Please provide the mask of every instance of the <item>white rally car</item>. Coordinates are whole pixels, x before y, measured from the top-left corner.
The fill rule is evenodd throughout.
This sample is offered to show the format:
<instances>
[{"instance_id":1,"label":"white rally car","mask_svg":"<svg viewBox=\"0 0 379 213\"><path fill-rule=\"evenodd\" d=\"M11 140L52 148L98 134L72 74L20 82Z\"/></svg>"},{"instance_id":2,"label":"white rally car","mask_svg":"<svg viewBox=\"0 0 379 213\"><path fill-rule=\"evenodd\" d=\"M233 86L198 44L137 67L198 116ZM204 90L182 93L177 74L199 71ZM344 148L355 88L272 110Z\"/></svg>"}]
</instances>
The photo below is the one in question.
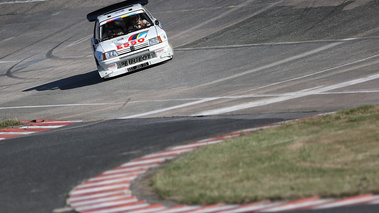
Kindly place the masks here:
<instances>
[{"instance_id":1,"label":"white rally car","mask_svg":"<svg viewBox=\"0 0 379 213\"><path fill-rule=\"evenodd\" d=\"M94 36L91 40L92 47L100 77L104 79L112 77L143 68L155 64L172 59L173 57L173 50L172 45L168 42L168 38L159 21L152 16L143 6L148 3L148 0L129 0L106 7L91 13L87 15L87 20L95 22L94 32Z\"/></svg>"}]
</instances>

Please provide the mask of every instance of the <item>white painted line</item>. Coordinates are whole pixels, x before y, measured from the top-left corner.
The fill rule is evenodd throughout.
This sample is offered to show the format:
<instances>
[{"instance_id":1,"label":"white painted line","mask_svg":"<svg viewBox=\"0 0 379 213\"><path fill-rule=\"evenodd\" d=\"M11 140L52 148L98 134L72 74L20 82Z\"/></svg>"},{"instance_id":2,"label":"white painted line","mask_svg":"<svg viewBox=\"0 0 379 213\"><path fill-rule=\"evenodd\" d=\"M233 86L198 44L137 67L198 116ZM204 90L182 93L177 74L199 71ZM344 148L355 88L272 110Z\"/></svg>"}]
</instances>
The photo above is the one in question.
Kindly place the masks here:
<instances>
[{"instance_id":1,"label":"white painted line","mask_svg":"<svg viewBox=\"0 0 379 213\"><path fill-rule=\"evenodd\" d=\"M0 132L0 135L9 135L13 134L22 135L26 135L35 133L37 132Z\"/></svg>"},{"instance_id":2,"label":"white painted line","mask_svg":"<svg viewBox=\"0 0 379 213\"><path fill-rule=\"evenodd\" d=\"M253 73L263 70L267 69L287 63L296 60L318 53L337 46L342 44L342 42L335 42L337 43L332 43L307 52L284 59L281 60L270 64L266 65L250 70L233 75L223 78L219 79L200 85L196 87L202 86L206 86L237 78Z\"/></svg>"},{"instance_id":3,"label":"white painted line","mask_svg":"<svg viewBox=\"0 0 379 213\"><path fill-rule=\"evenodd\" d=\"M204 99L197 101L183 104L161 109L148 112L134 115L120 118L118 119L128 119L140 117L146 116L150 115L164 112L172 110L186 107L203 103L211 101L216 100L215 98L208 98Z\"/></svg>"},{"instance_id":4,"label":"white painted line","mask_svg":"<svg viewBox=\"0 0 379 213\"><path fill-rule=\"evenodd\" d=\"M332 43L350 41L357 40L361 38L347 38L345 39L340 39L320 40L313 40L303 41L283 42L261 43L245 44L239 45L235 45L215 46L198 47L188 48L177 48L174 50L181 51L199 50L203 50L222 49L241 48L245 48L261 46L274 46L285 45L302 44L321 43L327 43L325 42Z\"/></svg>"},{"instance_id":5,"label":"white painted line","mask_svg":"<svg viewBox=\"0 0 379 213\"><path fill-rule=\"evenodd\" d=\"M326 95L341 94L359 94L374 93L379 93L379 90L365 90L361 91L350 91L334 92L327 92L319 93L322 95Z\"/></svg>"},{"instance_id":6,"label":"white painted line","mask_svg":"<svg viewBox=\"0 0 379 213\"><path fill-rule=\"evenodd\" d=\"M48 0L25 0L23 1L19 1L5 2L1 2L0 5L7 4L19 4L28 3L41 2L50 1Z\"/></svg>"},{"instance_id":7,"label":"white painted line","mask_svg":"<svg viewBox=\"0 0 379 213\"><path fill-rule=\"evenodd\" d=\"M346 67L357 64L363 62L379 57L379 54L364 58L359 60L344 64L334 67L319 71L309 74L286 80L270 84L252 89L251 89L241 92L244 93L257 90L266 88L293 81L303 79L309 77L310 77L324 73L325 73L338 69Z\"/></svg>"},{"instance_id":8,"label":"white painted line","mask_svg":"<svg viewBox=\"0 0 379 213\"><path fill-rule=\"evenodd\" d=\"M39 125L35 126L31 126L21 127L24 129L50 129L59 128L64 126L66 125L54 125L48 126L44 125L38 126Z\"/></svg>"},{"instance_id":9,"label":"white painted line","mask_svg":"<svg viewBox=\"0 0 379 213\"><path fill-rule=\"evenodd\" d=\"M266 69L274 67L286 63L306 57L310 55L318 53L337 46L344 43L342 42L335 42L304 53L284 59L270 64L240 73L221 79L220 79L197 86L197 87L202 86L207 86L213 84L218 83L236 78ZM195 105L204 103L220 99L220 97L214 97L208 98L201 99L197 101L192 102L171 107L165 108L144 113L128 116L119 119L128 119L140 117L147 116L164 112L177 109ZM377 57L379 55L375 55L355 62L344 65L342 66L347 66L352 64L357 63ZM202 113L193 116L200 116L204 114L200 114ZM283 82L279 82L274 84L284 83ZM299 78L306 78L303 76ZM322 71L326 73L326 70ZM295 80L294 78L290 81ZM313 74L307 76L315 75ZM335 69L337 68L332 68Z\"/></svg>"},{"instance_id":10,"label":"white painted line","mask_svg":"<svg viewBox=\"0 0 379 213\"><path fill-rule=\"evenodd\" d=\"M286 94L281 97L271 98L250 102L245 103L227 107L205 111L192 116L202 116L215 115L232 112L252 108L271 104L290 100L316 94L346 87L351 86L369 81L374 80L379 78L379 74L375 74L377 75L373 75L345 82L329 86L318 88L318 87Z\"/></svg>"},{"instance_id":11,"label":"white painted line","mask_svg":"<svg viewBox=\"0 0 379 213\"><path fill-rule=\"evenodd\" d=\"M36 122L36 124L40 123L44 124L48 124L63 123L78 123L83 121L81 120L62 120L60 121L48 121Z\"/></svg>"},{"instance_id":12,"label":"white painted line","mask_svg":"<svg viewBox=\"0 0 379 213\"><path fill-rule=\"evenodd\" d=\"M29 106L23 106L5 107L0 107L0 110L9 109L21 109L38 108L46 108L63 107L70 107L87 106L97 106L112 105L116 105L125 104L123 103L95 103L93 104L69 104L51 105L47 105Z\"/></svg>"}]
</instances>

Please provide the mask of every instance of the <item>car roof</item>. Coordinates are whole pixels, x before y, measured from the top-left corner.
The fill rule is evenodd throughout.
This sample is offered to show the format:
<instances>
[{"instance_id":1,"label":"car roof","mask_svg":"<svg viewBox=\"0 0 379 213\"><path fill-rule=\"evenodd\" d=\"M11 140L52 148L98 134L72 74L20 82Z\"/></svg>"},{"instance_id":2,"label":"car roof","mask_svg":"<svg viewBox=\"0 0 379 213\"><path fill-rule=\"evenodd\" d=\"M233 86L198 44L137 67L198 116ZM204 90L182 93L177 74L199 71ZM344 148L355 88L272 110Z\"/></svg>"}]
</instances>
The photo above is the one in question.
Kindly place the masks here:
<instances>
[{"instance_id":1,"label":"car roof","mask_svg":"<svg viewBox=\"0 0 379 213\"><path fill-rule=\"evenodd\" d=\"M116 9L118 10L111 11L107 13L101 15L97 17L97 18L100 23L106 21L112 20L113 19L118 18L124 15L129 13L133 13L139 10L144 10L144 7L140 4L133 4L135 5L130 5L122 8Z\"/></svg>"}]
</instances>

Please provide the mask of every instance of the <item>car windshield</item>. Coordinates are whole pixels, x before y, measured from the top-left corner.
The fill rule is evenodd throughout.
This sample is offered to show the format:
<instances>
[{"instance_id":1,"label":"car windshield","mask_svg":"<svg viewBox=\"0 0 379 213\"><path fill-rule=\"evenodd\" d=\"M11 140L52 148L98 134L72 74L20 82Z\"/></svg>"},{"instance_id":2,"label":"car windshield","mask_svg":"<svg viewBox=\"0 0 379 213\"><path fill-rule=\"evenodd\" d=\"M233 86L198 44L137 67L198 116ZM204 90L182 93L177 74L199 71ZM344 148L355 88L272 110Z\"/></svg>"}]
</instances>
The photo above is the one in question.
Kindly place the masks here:
<instances>
[{"instance_id":1,"label":"car windshield","mask_svg":"<svg viewBox=\"0 0 379 213\"><path fill-rule=\"evenodd\" d=\"M103 41L118 37L124 35L146 28L148 28L153 25L152 21L149 18L145 13L137 13L139 14L134 13L129 15L123 16L122 17L111 20L100 26L100 41Z\"/></svg>"}]
</instances>

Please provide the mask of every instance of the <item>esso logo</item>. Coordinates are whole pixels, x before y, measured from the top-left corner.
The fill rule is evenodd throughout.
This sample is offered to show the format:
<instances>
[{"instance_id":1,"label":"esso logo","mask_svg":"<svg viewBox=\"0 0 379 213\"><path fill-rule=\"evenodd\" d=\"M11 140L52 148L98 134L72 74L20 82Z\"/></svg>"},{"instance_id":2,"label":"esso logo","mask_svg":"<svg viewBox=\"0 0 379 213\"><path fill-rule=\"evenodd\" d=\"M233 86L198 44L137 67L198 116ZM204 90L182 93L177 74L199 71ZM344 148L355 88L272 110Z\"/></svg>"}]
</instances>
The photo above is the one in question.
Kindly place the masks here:
<instances>
[{"instance_id":1,"label":"esso logo","mask_svg":"<svg viewBox=\"0 0 379 213\"><path fill-rule=\"evenodd\" d=\"M137 41L135 40L132 41L121 45L118 45L117 48L118 50L129 47L129 46L133 46L137 44L138 43L142 43L146 40L143 38L139 39Z\"/></svg>"}]
</instances>

